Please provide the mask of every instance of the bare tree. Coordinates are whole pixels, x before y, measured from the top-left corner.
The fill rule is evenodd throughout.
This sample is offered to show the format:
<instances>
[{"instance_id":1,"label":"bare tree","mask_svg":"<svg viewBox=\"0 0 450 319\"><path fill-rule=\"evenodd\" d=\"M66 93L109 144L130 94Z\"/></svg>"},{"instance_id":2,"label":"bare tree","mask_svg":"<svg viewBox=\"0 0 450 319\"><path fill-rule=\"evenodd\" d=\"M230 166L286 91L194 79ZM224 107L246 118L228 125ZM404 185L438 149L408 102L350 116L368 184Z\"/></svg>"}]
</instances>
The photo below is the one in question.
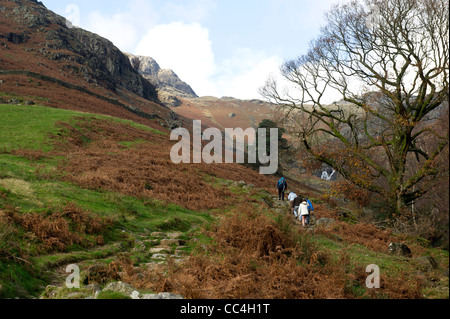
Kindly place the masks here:
<instances>
[{"instance_id":1,"label":"bare tree","mask_svg":"<svg viewBox=\"0 0 450 319\"><path fill-rule=\"evenodd\" d=\"M322 29L319 37L313 41L307 54L286 62L281 68L281 77L289 83L289 89L280 87L279 82L269 79L261 90L263 96L289 110L299 110L308 116L308 120L301 127L301 136L306 150L319 161L328 164L338 171L347 179L359 186L384 196L393 212L400 212L427 191L424 181L437 173L436 159L448 145L448 131L437 131L433 129L433 116L437 116L440 109L448 107L449 53L449 0L363 0L334 6L326 15L327 25ZM331 104L325 100L331 92L339 94L341 100ZM420 164L414 172L408 172L408 163L413 159ZM366 179L355 173L355 166L364 170L368 175ZM424 143L431 137L438 141L432 149ZM325 141L329 145L328 150L322 146Z\"/></svg>"}]
</instances>

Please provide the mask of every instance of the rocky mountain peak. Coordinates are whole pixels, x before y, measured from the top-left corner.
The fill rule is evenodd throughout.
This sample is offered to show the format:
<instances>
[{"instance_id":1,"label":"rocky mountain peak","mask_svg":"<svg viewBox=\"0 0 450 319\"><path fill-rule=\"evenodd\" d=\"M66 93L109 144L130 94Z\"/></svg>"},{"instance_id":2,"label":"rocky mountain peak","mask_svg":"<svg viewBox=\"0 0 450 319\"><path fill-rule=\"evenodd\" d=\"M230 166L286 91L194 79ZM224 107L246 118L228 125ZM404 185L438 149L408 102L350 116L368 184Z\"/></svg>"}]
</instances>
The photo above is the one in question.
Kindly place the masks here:
<instances>
[{"instance_id":1,"label":"rocky mountain peak","mask_svg":"<svg viewBox=\"0 0 450 319\"><path fill-rule=\"evenodd\" d=\"M143 56L136 56L126 53L126 54L129 58L132 66L142 74L149 76L155 77L155 79L158 75L158 73L161 69L157 62L152 58L151 57Z\"/></svg>"},{"instance_id":2,"label":"rocky mountain peak","mask_svg":"<svg viewBox=\"0 0 450 319\"><path fill-rule=\"evenodd\" d=\"M167 69L161 69L157 62L153 58L145 56L140 56L127 53L126 54L130 60L131 65L145 78L158 88L159 92L159 97L162 102L169 106L178 106L182 102L177 98L194 98L198 97L194 91L187 83L183 82L173 70Z\"/></svg>"}]
</instances>

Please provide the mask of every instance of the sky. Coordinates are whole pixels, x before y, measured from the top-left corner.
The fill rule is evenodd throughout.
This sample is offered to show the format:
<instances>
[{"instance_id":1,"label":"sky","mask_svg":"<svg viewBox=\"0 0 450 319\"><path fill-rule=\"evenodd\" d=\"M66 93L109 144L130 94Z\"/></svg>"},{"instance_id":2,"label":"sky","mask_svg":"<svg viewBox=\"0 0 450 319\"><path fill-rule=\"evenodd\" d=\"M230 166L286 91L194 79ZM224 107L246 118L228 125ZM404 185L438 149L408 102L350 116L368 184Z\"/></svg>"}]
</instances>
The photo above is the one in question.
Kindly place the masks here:
<instances>
[{"instance_id":1,"label":"sky","mask_svg":"<svg viewBox=\"0 0 450 319\"><path fill-rule=\"evenodd\" d=\"M279 68L284 61L295 58L307 52L310 41L319 35L320 27L325 25L324 14L338 0L144 0L98 0L42 0L45 6L56 13L69 19L74 25L100 35L110 40L122 51L138 55L151 56L164 69L172 69L181 79L189 84L199 96L213 96L218 97L229 96L242 99L261 99L258 91L264 84L269 76L279 74Z\"/></svg>"}]
</instances>

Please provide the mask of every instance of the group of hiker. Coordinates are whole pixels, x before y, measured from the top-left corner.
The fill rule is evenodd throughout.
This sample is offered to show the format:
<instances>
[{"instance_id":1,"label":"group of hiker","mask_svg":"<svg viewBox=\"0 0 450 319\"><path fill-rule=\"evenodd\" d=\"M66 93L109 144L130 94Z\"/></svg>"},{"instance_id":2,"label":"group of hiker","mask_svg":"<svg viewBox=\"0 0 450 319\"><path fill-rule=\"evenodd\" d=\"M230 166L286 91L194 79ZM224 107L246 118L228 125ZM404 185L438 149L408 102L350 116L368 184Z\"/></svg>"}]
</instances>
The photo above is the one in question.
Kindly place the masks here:
<instances>
[{"instance_id":1,"label":"group of hiker","mask_svg":"<svg viewBox=\"0 0 450 319\"><path fill-rule=\"evenodd\" d=\"M291 209L296 219L299 219L302 223L303 227L307 227L310 223L310 219L311 215L314 210L312 202L310 201L308 197L304 196L303 197L298 195L293 191L290 191L287 199L290 203ZM279 195L279 200L285 201L285 194L288 188L287 183L284 177L278 181L277 186L278 191Z\"/></svg>"}]
</instances>

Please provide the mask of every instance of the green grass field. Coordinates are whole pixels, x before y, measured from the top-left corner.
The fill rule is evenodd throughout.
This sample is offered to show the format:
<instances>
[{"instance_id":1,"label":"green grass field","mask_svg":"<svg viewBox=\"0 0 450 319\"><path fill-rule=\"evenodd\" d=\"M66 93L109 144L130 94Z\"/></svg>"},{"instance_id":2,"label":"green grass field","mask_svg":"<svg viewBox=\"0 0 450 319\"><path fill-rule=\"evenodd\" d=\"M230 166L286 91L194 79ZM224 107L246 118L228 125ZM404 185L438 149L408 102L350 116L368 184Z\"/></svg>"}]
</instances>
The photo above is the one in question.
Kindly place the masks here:
<instances>
[{"instance_id":1,"label":"green grass field","mask_svg":"<svg viewBox=\"0 0 450 319\"><path fill-rule=\"evenodd\" d=\"M7 239L15 242L22 250L33 256L32 260L34 265L0 262L0 297L28 296L39 291L47 280L45 272L55 266L71 262L101 258L113 255L124 249L118 249L113 243L124 243L128 245L130 238L122 235L122 229L129 233L137 233L159 231L178 231L186 233L213 219L208 213L192 211L170 203L165 203L152 199L141 199L112 192L84 189L70 183L59 180L57 176L49 179L57 170L57 165L65 158L50 156L35 160L13 155L11 151L23 149L50 152L53 146L49 142L49 135L58 133L57 121L70 122L79 117L101 118L114 122L119 122L150 131L155 134L165 135L166 133L132 122L108 117L37 106L0 105L0 194L0 207L15 207L24 214L62 208L70 203L75 203L80 207L97 215L115 221L115 227L105 237L105 247L88 251L76 245L69 247L66 253L61 254L39 255L35 244L30 244L27 239L17 235L25 235L21 230ZM123 143L127 147L133 147L142 141ZM2 238L2 228L0 228L0 242Z\"/></svg>"}]
</instances>

